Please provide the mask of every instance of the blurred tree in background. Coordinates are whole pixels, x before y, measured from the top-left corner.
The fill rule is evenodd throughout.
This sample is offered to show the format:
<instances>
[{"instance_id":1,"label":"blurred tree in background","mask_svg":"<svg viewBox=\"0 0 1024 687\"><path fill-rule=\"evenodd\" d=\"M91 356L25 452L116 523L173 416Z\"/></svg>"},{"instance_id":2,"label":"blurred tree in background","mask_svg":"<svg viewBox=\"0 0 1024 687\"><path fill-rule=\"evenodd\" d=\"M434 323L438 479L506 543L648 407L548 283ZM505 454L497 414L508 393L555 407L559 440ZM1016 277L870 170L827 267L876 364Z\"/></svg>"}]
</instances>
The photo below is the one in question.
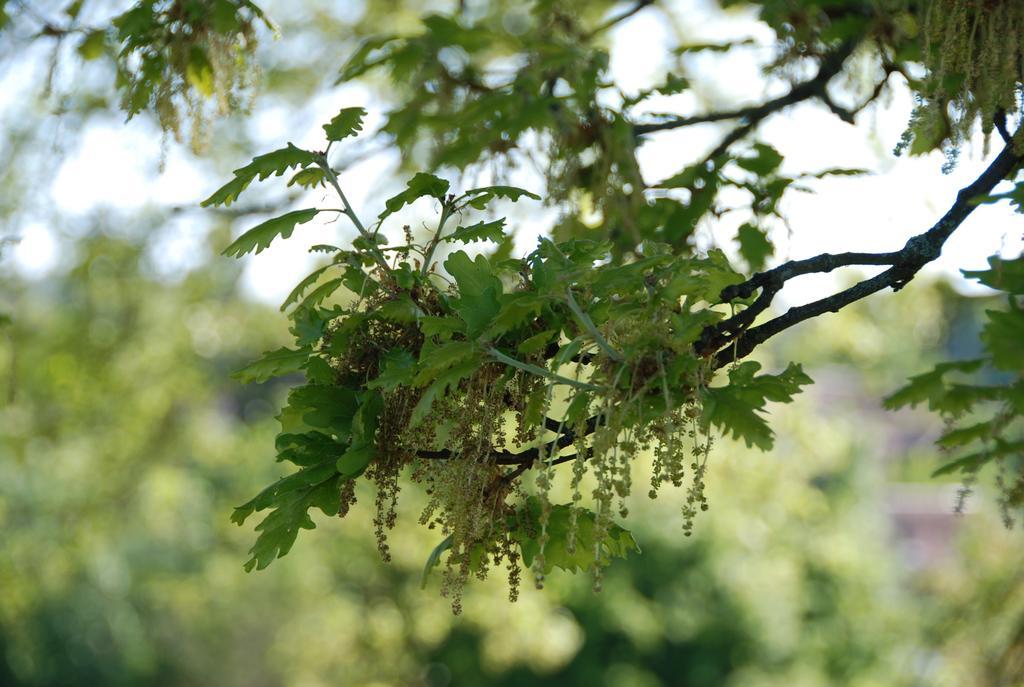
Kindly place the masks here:
<instances>
[{"instance_id":1,"label":"blurred tree in background","mask_svg":"<svg viewBox=\"0 0 1024 687\"><path fill-rule=\"evenodd\" d=\"M553 573L544 592L525 589L516 605L496 579L470 586L457 619L443 599L421 590L422 564L435 543L410 525L393 531L391 566L381 565L370 527L373 493L363 486L352 520L317 518L319 533L258 576L240 572L252 535L227 521L229 510L285 471L273 463L274 415L301 374L243 387L228 376L254 356L289 342L280 314L250 299L235 266L218 257L234 221L279 211L298 195L291 189L213 214L198 214L193 201L164 194L158 167L207 171L173 142L178 135L220 168L260 151L269 130L308 131L338 105L329 93L342 61L383 30L398 34L419 33L426 11L450 12L456 3L259 3L274 28L248 2L214 2L196 18L217 50L198 56L186 39L148 56L143 42L132 55L132 3L6 1L0 46L14 97L3 102L2 239L32 236L41 224L56 238L55 259L44 269L26 269L24 249L0 248L0 684L343 685L603 684L610 685L1012 685L1024 676L1024 593L1018 532L1001 529L998 509L984 483L962 519L950 515L960 481L929 481L940 424L922 412L882 413L876 401L925 364L981 355L976 340L994 300L965 301L941 283L915 281L899 295L881 297L781 336L756 354L769 369L800 359L818 383L792 405L771 410L778 443L767 455L723 439L717 446L708 493L713 506L689 540L680 535L677 498L631 497L632 530L644 553L611 565L597 596L586 577ZM379 123L406 166L458 167L484 150L502 153L479 122L446 137L473 87L470 71L436 92L437 75L463 58L450 49L439 62L411 49L386 84L376 76L343 87L346 98L375 101L389 115ZM142 172L153 180L123 207L70 212L50 196L63 157L95 129L113 128L118 106L132 113ZM630 212L597 193L614 173L599 160L560 191L579 212L561 216L554 232L564 238L584 232L596 206L627 224ZM822 16L834 19L856 3L760 2L763 19L778 30L797 16L786 46L795 55ZM942 107L957 96L934 85L915 116L918 152L967 139L962 121L943 122ZM632 4L598 2L573 5L572 21L595 27L634 9ZM499 16L511 34L525 15L514 3L458 3L471 20ZM579 134L616 156L623 141L582 107ZM425 502L421 494L405 494L398 521L415 521ZM986 126L1004 103L999 93L966 108L980 108ZM372 139L345 153L352 164L377 153ZM739 253L754 268L757 242L749 234ZM569 499L568 475L560 475L552 488L557 500ZM184 252L175 242L186 226L199 227ZM215 38L221 32L245 37L240 50ZM503 123L526 132L538 121Z\"/></svg>"}]
</instances>

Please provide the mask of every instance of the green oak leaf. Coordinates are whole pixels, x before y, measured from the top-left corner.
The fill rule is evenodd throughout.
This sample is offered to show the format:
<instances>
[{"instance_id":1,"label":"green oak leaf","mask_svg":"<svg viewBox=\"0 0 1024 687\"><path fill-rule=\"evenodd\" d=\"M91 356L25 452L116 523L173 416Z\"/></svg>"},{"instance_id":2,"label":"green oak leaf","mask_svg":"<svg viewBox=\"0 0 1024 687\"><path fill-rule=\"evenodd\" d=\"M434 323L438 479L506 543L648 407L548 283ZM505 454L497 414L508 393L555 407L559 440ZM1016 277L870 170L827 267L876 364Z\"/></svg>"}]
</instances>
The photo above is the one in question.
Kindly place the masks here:
<instances>
[{"instance_id":1,"label":"green oak leaf","mask_svg":"<svg viewBox=\"0 0 1024 687\"><path fill-rule=\"evenodd\" d=\"M517 347L517 352L528 355L545 349L549 343L555 340L556 330L546 330L531 336L519 343Z\"/></svg>"},{"instance_id":2,"label":"green oak leaf","mask_svg":"<svg viewBox=\"0 0 1024 687\"><path fill-rule=\"evenodd\" d=\"M411 386L416 368L416 358L408 351L401 348L393 348L385 353L381 360L381 370L376 378L367 383L367 389L380 389L384 391L388 391L401 386Z\"/></svg>"},{"instance_id":3,"label":"green oak leaf","mask_svg":"<svg viewBox=\"0 0 1024 687\"><path fill-rule=\"evenodd\" d=\"M263 357L253 362L231 375L243 383L263 383L271 378L290 374L302 370L308 361L312 351L309 346L297 349L290 349L286 347L264 353Z\"/></svg>"},{"instance_id":4,"label":"green oak leaf","mask_svg":"<svg viewBox=\"0 0 1024 687\"><path fill-rule=\"evenodd\" d=\"M296 434L292 433L283 433L278 435L275 441L278 462L288 461L301 467L306 467L332 461L346 450L346 446L328 435L317 431Z\"/></svg>"},{"instance_id":5,"label":"green oak leaf","mask_svg":"<svg viewBox=\"0 0 1024 687\"><path fill-rule=\"evenodd\" d=\"M107 31L97 29L87 32L75 50L84 60L88 61L96 59L104 55L107 43Z\"/></svg>"},{"instance_id":6,"label":"green oak leaf","mask_svg":"<svg viewBox=\"0 0 1024 687\"><path fill-rule=\"evenodd\" d=\"M410 419L410 426L416 426L426 417L436 399L445 395L450 388L457 387L460 382L478 369L480 365L480 358L474 357L449 369L437 377L435 381L426 388L413 410Z\"/></svg>"},{"instance_id":7,"label":"green oak leaf","mask_svg":"<svg viewBox=\"0 0 1024 687\"><path fill-rule=\"evenodd\" d=\"M344 278L339 277L327 281L317 287L306 296L299 305L299 309L309 309L321 303L327 298L344 285Z\"/></svg>"},{"instance_id":8,"label":"green oak leaf","mask_svg":"<svg viewBox=\"0 0 1024 687\"><path fill-rule=\"evenodd\" d=\"M484 209L494 198L501 198L510 200L514 202L525 196L534 200L540 200L540 196L521 188L510 186L497 185L472 189L463 194L462 198L467 199L466 204L477 209Z\"/></svg>"},{"instance_id":9,"label":"green oak leaf","mask_svg":"<svg viewBox=\"0 0 1024 687\"><path fill-rule=\"evenodd\" d=\"M1024 182L1018 182L1012 190L1002 193L977 198L972 201L977 204L992 204L1004 200L1010 200L1012 205L1017 213L1024 213Z\"/></svg>"},{"instance_id":10,"label":"green oak leaf","mask_svg":"<svg viewBox=\"0 0 1024 687\"><path fill-rule=\"evenodd\" d=\"M361 475L371 461L375 454L374 445L361 443L350 447L336 460L336 470L347 478L353 478Z\"/></svg>"},{"instance_id":11,"label":"green oak leaf","mask_svg":"<svg viewBox=\"0 0 1024 687\"><path fill-rule=\"evenodd\" d=\"M549 302L546 298L527 292L516 292L499 296L500 309L492 316L484 334L488 339L493 339L510 330L533 321L545 304ZM490 311L489 303L486 310Z\"/></svg>"},{"instance_id":12,"label":"green oak leaf","mask_svg":"<svg viewBox=\"0 0 1024 687\"><path fill-rule=\"evenodd\" d=\"M976 472L986 463L998 458L1014 455L1018 455L1024 451L1024 441L1007 441L998 437L993 440L990 448L967 455L943 465L932 473L932 478L958 472L967 473Z\"/></svg>"},{"instance_id":13,"label":"green oak leaf","mask_svg":"<svg viewBox=\"0 0 1024 687\"><path fill-rule=\"evenodd\" d=\"M223 205L228 206L256 179L262 181L272 175L280 176L289 169L296 167L303 167L317 163L317 159L315 154L288 143L286 147L255 157L249 164L234 171L234 178L201 203L202 207Z\"/></svg>"},{"instance_id":14,"label":"green oak leaf","mask_svg":"<svg viewBox=\"0 0 1024 687\"><path fill-rule=\"evenodd\" d=\"M479 351L470 341L449 341L439 345L424 345L421 351L416 375L412 382L417 386L425 386L436 378L447 369L471 359L477 359L481 356Z\"/></svg>"},{"instance_id":15,"label":"green oak leaf","mask_svg":"<svg viewBox=\"0 0 1024 687\"><path fill-rule=\"evenodd\" d=\"M341 441L349 436L355 414L358 409L358 402L355 394L352 390L331 385L309 384L294 388L289 393L288 404L282 412L291 410L309 427L334 433Z\"/></svg>"},{"instance_id":16,"label":"green oak leaf","mask_svg":"<svg viewBox=\"0 0 1024 687\"><path fill-rule=\"evenodd\" d=\"M755 446L766 452L773 447L774 435L763 415L767 402L790 402L795 394L800 392L802 386L812 383L799 364L792 363L779 375L755 375L761 366L756 361L746 361L729 370L729 385L707 389L704 394L703 421L721 429L725 434L744 441L748 448Z\"/></svg>"},{"instance_id":17,"label":"green oak leaf","mask_svg":"<svg viewBox=\"0 0 1024 687\"><path fill-rule=\"evenodd\" d=\"M444 237L445 242L461 242L466 243L480 241L491 241L497 243L501 241L504 236L504 232L505 218L487 222L482 221L472 225L459 227L450 234Z\"/></svg>"},{"instance_id":18,"label":"green oak leaf","mask_svg":"<svg viewBox=\"0 0 1024 687\"><path fill-rule=\"evenodd\" d=\"M362 130L363 120L366 114L365 108L360 107L342 108L338 114L333 117L328 124L323 125L328 140L334 142L342 140L357 133Z\"/></svg>"},{"instance_id":19,"label":"green oak leaf","mask_svg":"<svg viewBox=\"0 0 1024 687\"><path fill-rule=\"evenodd\" d=\"M296 472L281 478L261 491L249 501L242 505L235 508L231 517L232 521L240 525L252 514L275 506L284 497L288 495L322 483L336 474L332 460L326 459L305 467Z\"/></svg>"},{"instance_id":20,"label":"green oak leaf","mask_svg":"<svg viewBox=\"0 0 1024 687\"><path fill-rule=\"evenodd\" d=\"M329 516L337 514L340 502L340 476L336 472L330 463L301 471L295 474L309 473L305 479L311 482L298 488L275 494L273 501L273 510L255 529L260 533L250 551L251 557L244 565L246 571L265 569L275 558L283 557L291 550L300 529L315 529L315 524L308 513L309 508L316 507ZM236 509L231 520L241 525L255 508L251 502ZM312 474L325 477L318 481L313 479Z\"/></svg>"},{"instance_id":21,"label":"green oak leaf","mask_svg":"<svg viewBox=\"0 0 1024 687\"><path fill-rule=\"evenodd\" d=\"M612 522L603 523L606 532L598 553L596 550L596 514L586 509L576 508L576 530L574 540L570 541L573 505L551 505L545 530L548 539L544 547L544 573L548 574L556 567L574 573L592 569L596 566L607 567L613 558L624 558L630 553L639 553L640 549L630 532ZM539 537L542 505L537 497L529 497L519 519L518 527L512 531L512 537L519 543L525 565L529 567L540 552Z\"/></svg>"},{"instance_id":22,"label":"green oak leaf","mask_svg":"<svg viewBox=\"0 0 1024 687\"><path fill-rule=\"evenodd\" d=\"M983 328L981 336L987 350L991 353L993 366L1002 370L1024 373L1024 310L1017 306L1011 297L1010 301L1011 309L1007 311L986 310L988 321Z\"/></svg>"},{"instance_id":23,"label":"green oak leaf","mask_svg":"<svg viewBox=\"0 0 1024 687\"><path fill-rule=\"evenodd\" d=\"M318 186L324 186L326 183L326 173L324 169L317 167L309 167L296 172L289 181L287 187L295 185L308 189L314 188Z\"/></svg>"},{"instance_id":24,"label":"green oak leaf","mask_svg":"<svg viewBox=\"0 0 1024 687\"><path fill-rule=\"evenodd\" d=\"M403 207L422 197L432 197L438 200L443 200L449 188L449 182L433 175L421 172L416 174L408 183L405 190L385 201L386 210L378 216L381 221L398 211Z\"/></svg>"},{"instance_id":25,"label":"green oak leaf","mask_svg":"<svg viewBox=\"0 0 1024 687\"><path fill-rule=\"evenodd\" d=\"M774 248L763 230L750 223L745 223L738 229L737 236L740 253L753 271L760 271L764 268L767 258L772 255Z\"/></svg>"},{"instance_id":26,"label":"green oak leaf","mask_svg":"<svg viewBox=\"0 0 1024 687\"><path fill-rule=\"evenodd\" d=\"M936 442L937 445L946 448L950 448L964 446L979 440L984 440L994 435L997 430L996 423L992 420L978 423L966 427L956 428L945 432Z\"/></svg>"},{"instance_id":27,"label":"green oak leaf","mask_svg":"<svg viewBox=\"0 0 1024 687\"><path fill-rule=\"evenodd\" d=\"M411 323L415 322L425 314L421 308L416 304L408 294L402 294L402 295L382 303L375 309L374 314L381 319L395 322L406 323Z\"/></svg>"},{"instance_id":28,"label":"green oak leaf","mask_svg":"<svg viewBox=\"0 0 1024 687\"><path fill-rule=\"evenodd\" d=\"M432 550L425 564L424 569L421 575L421 589L425 589L428 577L430 573L440 562L441 556L450 549L453 542L453 535L448 535Z\"/></svg>"},{"instance_id":29,"label":"green oak leaf","mask_svg":"<svg viewBox=\"0 0 1024 687\"><path fill-rule=\"evenodd\" d=\"M1024 256L1009 260L1002 259L998 256L988 257L989 269L976 271L962 270L964 277L970 279L976 279L981 283L992 288L1016 295L1024 295Z\"/></svg>"},{"instance_id":30,"label":"green oak leaf","mask_svg":"<svg viewBox=\"0 0 1024 687\"><path fill-rule=\"evenodd\" d=\"M699 296L709 303L720 303L720 294L725 287L744 282L744 276L731 267L727 257L722 250L717 248L709 251L707 257L699 262L702 275L703 291Z\"/></svg>"},{"instance_id":31,"label":"green oak leaf","mask_svg":"<svg viewBox=\"0 0 1024 687\"><path fill-rule=\"evenodd\" d=\"M909 149L909 155L914 156L923 155L937 149L950 137L951 133L949 120L945 117L922 119L911 127L913 139Z\"/></svg>"},{"instance_id":32,"label":"green oak leaf","mask_svg":"<svg viewBox=\"0 0 1024 687\"><path fill-rule=\"evenodd\" d=\"M342 67L334 83L337 85L358 77L377 66L386 62L386 57L380 57L375 54L383 48L392 48L399 36L389 35L372 36L363 40L355 52Z\"/></svg>"},{"instance_id":33,"label":"green oak leaf","mask_svg":"<svg viewBox=\"0 0 1024 687\"><path fill-rule=\"evenodd\" d=\"M280 306L282 313L290 305L298 302L304 292L318 280L318 278L332 265L326 265L315 270L304 278L299 283L289 294Z\"/></svg>"},{"instance_id":34,"label":"green oak leaf","mask_svg":"<svg viewBox=\"0 0 1024 687\"><path fill-rule=\"evenodd\" d=\"M262 223L244 233L223 251L222 255L239 257L250 252L260 253L270 245L273 240L279 236L286 239L290 237L297 225L308 222L321 211L315 208L308 208L289 212Z\"/></svg>"},{"instance_id":35,"label":"green oak leaf","mask_svg":"<svg viewBox=\"0 0 1024 687\"><path fill-rule=\"evenodd\" d=\"M909 378L909 383L884 399L883 405L886 409L894 410L907 405L913 408L919 404L927 402L930 410L937 411L948 394L944 376L952 372L970 373L978 370L982 365L984 361L980 359L948 362L936 365L933 370Z\"/></svg>"},{"instance_id":36,"label":"green oak leaf","mask_svg":"<svg viewBox=\"0 0 1024 687\"><path fill-rule=\"evenodd\" d=\"M464 333L466 329L465 323L459 319L453 316L425 316L420 319L420 328L424 335L430 337L437 336L448 338L455 333Z\"/></svg>"},{"instance_id":37,"label":"green oak leaf","mask_svg":"<svg viewBox=\"0 0 1024 687\"><path fill-rule=\"evenodd\" d=\"M453 307L467 325L467 335L471 338L475 338L481 334L501 308L499 297L502 292L501 280L494 274L488 261L484 256L478 256L472 261L464 251L457 251L449 256L444 264L445 268L458 284L460 297Z\"/></svg>"}]
</instances>

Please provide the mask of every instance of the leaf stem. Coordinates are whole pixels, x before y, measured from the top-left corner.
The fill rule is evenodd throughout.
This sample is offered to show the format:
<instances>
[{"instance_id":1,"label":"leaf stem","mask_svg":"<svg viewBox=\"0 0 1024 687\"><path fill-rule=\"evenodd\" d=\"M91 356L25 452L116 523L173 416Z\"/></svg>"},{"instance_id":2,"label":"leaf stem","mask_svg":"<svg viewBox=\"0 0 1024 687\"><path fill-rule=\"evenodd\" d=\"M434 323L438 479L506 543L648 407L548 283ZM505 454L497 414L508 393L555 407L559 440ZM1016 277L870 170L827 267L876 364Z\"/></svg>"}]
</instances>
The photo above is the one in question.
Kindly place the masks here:
<instances>
[{"instance_id":1,"label":"leaf stem","mask_svg":"<svg viewBox=\"0 0 1024 687\"><path fill-rule=\"evenodd\" d=\"M329 164L325 154L318 154L317 163L324 172L329 182L339 196L344 208L341 212L347 216L360 234L369 244L369 251L378 264L386 273L391 274L392 270L381 251L376 245L375 237L368 232L356 214L340 186L337 176Z\"/></svg>"},{"instance_id":2,"label":"leaf stem","mask_svg":"<svg viewBox=\"0 0 1024 687\"><path fill-rule=\"evenodd\" d=\"M507 355L492 347L488 351L489 355L499 362L551 380L558 383L589 391L605 391L602 387L559 375L550 371L545 368L518 360Z\"/></svg>"},{"instance_id":3,"label":"leaf stem","mask_svg":"<svg viewBox=\"0 0 1024 687\"><path fill-rule=\"evenodd\" d=\"M586 330L592 336L599 347L615 362L623 362L624 356L610 345L610 344L603 336L589 317L580 307L576 301L572 293L571 287L567 287L566 291L567 301L570 309Z\"/></svg>"},{"instance_id":4,"label":"leaf stem","mask_svg":"<svg viewBox=\"0 0 1024 687\"><path fill-rule=\"evenodd\" d=\"M424 255L424 261L421 270L421 274L425 276L427 274L436 249L440 241L444 226L451 214L449 203L442 201L442 210L438 225L434 235L430 242Z\"/></svg>"}]
</instances>

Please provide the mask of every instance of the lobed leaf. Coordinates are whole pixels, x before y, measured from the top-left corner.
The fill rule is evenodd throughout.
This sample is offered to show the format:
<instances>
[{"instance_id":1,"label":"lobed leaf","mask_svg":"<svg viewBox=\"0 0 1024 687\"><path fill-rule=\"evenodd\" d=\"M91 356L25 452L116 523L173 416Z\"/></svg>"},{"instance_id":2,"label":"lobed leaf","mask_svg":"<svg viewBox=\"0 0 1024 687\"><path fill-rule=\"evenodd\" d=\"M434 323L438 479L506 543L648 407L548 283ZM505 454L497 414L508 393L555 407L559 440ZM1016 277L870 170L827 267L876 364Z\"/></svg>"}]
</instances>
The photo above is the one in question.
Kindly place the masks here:
<instances>
[{"instance_id":1,"label":"lobed leaf","mask_svg":"<svg viewBox=\"0 0 1024 687\"><path fill-rule=\"evenodd\" d=\"M255 529L260 533L250 552L252 557L243 565L246 571L265 569L275 558L281 558L288 553L294 544L300 529L315 529L315 524L308 513L309 508L316 507L329 516L337 514L340 502L339 476L332 465L327 465L330 469L330 475L321 481L278 497L274 509ZM246 510L249 504L235 510L232 520L241 525L247 516Z\"/></svg>"},{"instance_id":2,"label":"lobed leaf","mask_svg":"<svg viewBox=\"0 0 1024 687\"><path fill-rule=\"evenodd\" d=\"M790 402L795 394L800 392L802 386L812 383L799 364L791 363L784 372L777 375L755 375L761 366L756 361L745 361L729 371L729 385L710 388L705 391L704 406L704 421L721 429L725 434L744 441L748 448L755 446L766 451L773 447L774 434L763 416L767 402Z\"/></svg>"},{"instance_id":3,"label":"lobed leaf","mask_svg":"<svg viewBox=\"0 0 1024 687\"><path fill-rule=\"evenodd\" d=\"M287 187L297 185L303 188L310 189L319 186L324 186L326 182L326 173L324 169L319 167L309 167L301 170L294 174L287 184Z\"/></svg>"},{"instance_id":4,"label":"lobed leaf","mask_svg":"<svg viewBox=\"0 0 1024 687\"><path fill-rule=\"evenodd\" d=\"M473 359L477 359L481 356L479 351L470 341L450 341L440 345L423 347L417 367L417 373L412 382L417 386L425 386L438 377L445 371L452 367Z\"/></svg>"},{"instance_id":5,"label":"lobed leaf","mask_svg":"<svg viewBox=\"0 0 1024 687\"><path fill-rule=\"evenodd\" d=\"M1015 305L1011 298L1009 311L986 310L988 321L983 328L981 336L986 348L991 354L993 367L1003 370L1024 373L1024 311Z\"/></svg>"},{"instance_id":6,"label":"lobed leaf","mask_svg":"<svg viewBox=\"0 0 1024 687\"><path fill-rule=\"evenodd\" d=\"M1007 441L996 437L991 448L973 453L948 463L933 472L932 478L957 472L967 473L976 472L985 464L997 458L1018 454L1024 452L1024 441Z\"/></svg>"},{"instance_id":7,"label":"lobed leaf","mask_svg":"<svg viewBox=\"0 0 1024 687\"><path fill-rule=\"evenodd\" d=\"M324 272L332 266L326 265L315 270L300 281L281 304L280 309L283 312L290 305L298 302L304 292L317 281Z\"/></svg>"},{"instance_id":8,"label":"lobed leaf","mask_svg":"<svg viewBox=\"0 0 1024 687\"><path fill-rule=\"evenodd\" d=\"M958 428L947 431L936 441L936 444L945 448L949 448L967 445L976 441L986 439L993 435L997 428L994 421L990 420L966 427Z\"/></svg>"},{"instance_id":9,"label":"lobed leaf","mask_svg":"<svg viewBox=\"0 0 1024 687\"><path fill-rule=\"evenodd\" d=\"M345 82L358 77L377 66L384 63L389 53L385 51L383 55L373 56L375 52L385 48L391 48L397 39L397 36L374 36L364 40L356 51L342 67L336 80L335 85Z\"/></svg>"},{"instance_id":10,"label":"lobed leaf","mask_svg":"<svg viewBox=\"0 0 1024 687\"><path fill-rule=\"evenodd\" d=\"M598 548L597 541L597 514L582 508L575 508L575 535L570 539L574 506L567 504L550 506L545 531L548 538L543 551L544 561L543 572L548 575L555 567L574 573L608 566L613 558L623 558L632 553L639 553L640 549L630 532L612 522L602 522L605 533ZM510 533L520 546L524 564L529 567L540 552L538 534L541 528L541 504L539 498L530 496L520 516L519 526Z\"/></svg>"},{"instance_id":11,"label":"lobed leaf","mask_svg":"<svg viewBox=\"0 0 1024 687\"><path fill-rule=\"evenodd\" d=\"M737 239L741 256L746 260L752 271L758 272L764 268L767 258L773 254L774 247L763 229L749 223L744 223L737 232Z\"/></svg>"},{"instance_id":12,"label":"lobed leaf","mask_svg":"<svg viewBox=\"0 0 1024 687\"><path fill-rule=\"evenodd\" d=\"M1010 200L1012 205L1015 207L1015 211L1019 213L1024 213L1024 182L1018 182L1012 190L1002 193L985 196L974 199L974 204L991 204L999 202L1003 200Z\"/></svg>"},{"instance_id":13,"label":"lobed leaf","mask_svg":"<svg viewBox=\"0 0 1024 687\"><path fill-rule=\"evenodd\" d=\"M275 445L278 451L277 462L287 461L302 467L312 466L333 460L345 450L344 444L319 431L312 431L298 434L288 433L279 434L275 441Z\"/></svg>"},{"instance_id":14,"label":"lobed leaf","mask_svg":"<svg viewBox=\"0 0 1024 687\"><path fill-rule=\"evenodd\" d=\"M290 391L286 407L282 410L282 414L289 412L310 428L321 430L333 435L341 441L346 440L350 435L353 419L358 408L358 401L355 394L352 390L331 385L308 384L304 386L294 388Z\"/></svg>"},{"instance_id":15,"label":"lobed leaf","mask_svg":"<svg viewBox=\"0 0 1024 687\"><path fill-rule=\"evenodd\" d=\"M398 211L403 207L422 197L432 197L438 200L443 200L449 188L449 182L431 174L421 172L416 174L407 184L407 189L385 201L386 210L378 216L381 221Z\"/></svg>"},{"instance_id":16,"label":"lobed leaf","mask_svg":"<svg viewBox=\"0 0 1024 687\"><path fill-rule=\"evenodd\" d=\"M462 198L468 199L467 204L477 209L484 209L490 201L496 198L501 198L510 200L516 202L524 196L534 200L541 200L540 196L521 188L512 186L500 185L472 189L464 193Z\"/></svg>"},{"instance_id":17,"label":"lobed leaf","mask_svg":"<svg viewBox=\"0 0 1024 687\"><path fill-rule=\"evenodd\" d=\"M260 224L244 233L223 251L222 255L239 257L250 252L260 253L270 245L273 240L279 236L286 239L290 237L297 225L305 223L314 218L321 210L314 208L309 208L289 212Z\"/></svg>"},{"instance_id":18,"label":"lobed leaf","mask_svg":"<svg viewBox=\"0 0 1024 687\"><path fill-rule=\"evenodd\" d=\"M290 374L302 370L312 353L311 348L307 346L297 349L291 349L284 347L264 353L263 357L244 367L231 375L243 383L263 383L271 378Z\"/></svg>"},{"instance_id":19,"label":"lobed leaf","mask_svg":"<svg viewBox=\"0 0 1024 687\"><path fill-rule=\"evenodd\" d=\"M468 377L479 368L481 361L477 358L473 358L451 368L437 377L435 381L427 387L411 413L410 426L416 426L426 417L436 399L445 395L450 388L457 387L462 380Z\"/></svg>"},{"instance_id":20,"label":"lobed leaf","mask_svg":"<svg viewBox=\"0 0 1024 687\"><path fill-rule=\"evenodd\" d=\"M345 279L341 277L326 281L317 287L306 296L299 305L299 309L309 309L321 303L327 298L344 285Z\"/></svg>"},{"instance_id":21,"label":"lobed leaf","mask_svg":"<svg viewBox=\"0 0 1024 687\"><path fill-rule=\"evenodd\" d=\"M328 124L323 125L323 128L329 141L335 142L354 135L361 131L363 126L363 119L366 114L365 108L360 107L342 108L338 114L333 117Z\"/></svg>"},{"instance_id":22,"label":"lobed leaf","mask_svg":"<svg viewBox=\"0 0 1024 687\"><path fill-rule=\"evenodd\" d=\"M962 270L964 277L970 279L976 279L986 286L1015 295L1024 295L1024 256L1009 260L1005 260L997 255L988 257L989 269L976 271Z\"/></svg>"},{"instance_id":23,"label":"lobed leaf","mask_svg":"<svg viewBox=\"0 0 1024 687\"><path fill-rule=\"evenodd\" d=\"M317 163L317 158L315 154L288 143L286 147L254 158L249 164L234 171L234 178L200 203L202 207L223 205L228 206L256 179L262 181L272 175L280 176L289 169L296 167L303 167Z\"/></svg>"},{"instance_id":24,"label":"lobed leaf","mask_svg":"<svg viewBox=\"0 0 1024 687\"><path fill-rule=\"evenodd\" d=\"M888 409L893 410L908 405L913 408L922 403L927 402L930 410L939 410L938 404L947 395L947 386L944 379L945 375L952 372L973 372L979 369L984 361L980 359L975 360L948 362L939 364L931 371L910 377L908 384L884 399L883 406Z\"/></svg>"},{"instance_id":25,"label":"lobed leaf","mask_svg":"<svg viewBox=\"0 0 1024 687\"><path fill-rule=\"evenodd\" d=\"M466 328L465 323L456 317L452 316L426 316L420 319L420 326L421 330L425 336L431 337L435 336L448 337L455 333L464 333Z\"/></svg>"},{"instance_id":26,"label":"lobed leaf","mask_svg":"<svg viewBox=\"0 0 1024 687\"><path fill-rule=\"evenodd\" d=\"M528 355L543 350L554 340L557 333L555 330L546 330L531 336L519 343L517 347L517 352Z\"/></svg>"},{"instance_id":27,"label":"lobed leaf","mask_svg":"<svg viewBox=\"0 0 1024 687\"><path fill-rule=\"evenodd\" d=\"M382 358L380 372L376 378L367 383L367 388L388 391L400 386L412 386L416 365L416 360L412 353L400 348L394 348L384 354Z\"/></svg>"},{"instance_id":28,"label":"lobed leaf","mask_svg":"<svg viewBox=\"0 0 1024 687\"><path fill-rule=\"evenodd\" d=\"M497 243L501 241L504 236L504 231L505 219L504 218L488 222L482 221L472 225L460 227L444 238L445 241L450 242L459 241L465 243L480 241L491 241Z\"/></svg>"},{"instance_id":29,"label":"lobed leaf","mask_svg":"<svg viewBox=\"0 0 1024 687\"><path fill-rule=\"evenodd\" d=\"M473 260L462 250L451 254L445 262L444 267L455 280L459 288L460 297L454 305L456 311L467 326L467 334L471 339L479 336L498 313L501 307L499 297L502 292L501 280L494 274L488 261L484 256L478 256Z\"/></svg>"}]
</instances>

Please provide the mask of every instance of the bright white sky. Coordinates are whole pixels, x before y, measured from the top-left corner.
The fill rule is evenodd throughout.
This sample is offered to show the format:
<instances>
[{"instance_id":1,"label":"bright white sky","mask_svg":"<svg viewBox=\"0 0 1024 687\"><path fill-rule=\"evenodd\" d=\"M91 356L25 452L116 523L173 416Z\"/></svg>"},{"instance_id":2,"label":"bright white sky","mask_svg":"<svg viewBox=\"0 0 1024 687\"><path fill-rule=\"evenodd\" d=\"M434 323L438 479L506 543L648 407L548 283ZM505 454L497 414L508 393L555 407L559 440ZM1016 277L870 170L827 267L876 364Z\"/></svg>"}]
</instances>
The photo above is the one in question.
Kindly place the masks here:
<instances>
[{"instance_id":1,"label":"bright white sky","mask_svg":"<svg viewBox=\"0 0 1024 687\"><path fill-rule=\"evenodd\" d=\"M813 172L838 166L872 169L872 176L834 178L813 183L818 194L791 193L784 205L793 233L778 227L779 259L796 259L824 252L897 250L913 235L927 229L947 209L958 189L972 181L986 164L979 145L965 149L958 167L950 176L941 174L942 157L894 158L890 153L907 123L911 106L910 94L901 90L888 104L860 114L857 127L846 125L815 103L797 106L763 124L760 135L785 155L784 173ZM194 206L226 179L210 174L208 165L172 143L163 173L154 172L160 153L159 138L143 118L129 122L90 126L53 176L52 202L70 217L85 215L104 207L127 210L156 205ZM310 268L309 245L349 240L355 233L341 222L313 221L259 255L245 257L245 288L255 297L277 303ZM658 110L727 107L761 100L785 92L785 84L775 83L766 94L758 66L771 48L754 48L742 53L697 56L691 66L695 75L716 75L701 104L690 94L655 104ZM958 270L984 267L987 256L999 252L1012 257L1024 250L1024 222L1005 204L981 207L948 242L941 258L926 269L958 276ZM307 107L306 128L295 129L296 114L281 108L261 108L251 125L265 145L254 154L294 141L299 146L323 148L321 124L343 106L362 105L370 111L369 131L379 119L380 108L366 90L351 86L317 98ZM628 92L658 80L664 53L672 38L661 16L646 10L615 30L611 66L614 80ZM671 175L716 144L723 130L715 125L663 133L640 148L641 169L649 183ZM341 174L342 186L362 217L374 218L384 198L401 188L404 180L392 174L394 155L383 153ZM755 22L724 16L705 0L688 0L682 16L693 32L693 43L753 36L768 44L771 32ZM20 272L42 276L58 262L57 239L52 229L37 222L24 227L13 257ZM187 212L158 247L157 266L169 274L187 269L206 228ZM510 223L518 228L517 246L527 251L553 214L540 208L518 207ZM791 304L818 298L835 287L838 274L803 277L787 287L780 301ZM702 227L704 241L731 250L731 231L745 219L735 212L716 225ZM0 81L9 98L26 78L8 72ZM516 182L537 190L540 180L527 174ZM236 226L236 234L260 220L258 216ZM321 200L314 196L295 207L309 207ZM424 200L412 211L431 212ZM958 289L972 288L958 279Z\"/></svg>"}]
</instances>

